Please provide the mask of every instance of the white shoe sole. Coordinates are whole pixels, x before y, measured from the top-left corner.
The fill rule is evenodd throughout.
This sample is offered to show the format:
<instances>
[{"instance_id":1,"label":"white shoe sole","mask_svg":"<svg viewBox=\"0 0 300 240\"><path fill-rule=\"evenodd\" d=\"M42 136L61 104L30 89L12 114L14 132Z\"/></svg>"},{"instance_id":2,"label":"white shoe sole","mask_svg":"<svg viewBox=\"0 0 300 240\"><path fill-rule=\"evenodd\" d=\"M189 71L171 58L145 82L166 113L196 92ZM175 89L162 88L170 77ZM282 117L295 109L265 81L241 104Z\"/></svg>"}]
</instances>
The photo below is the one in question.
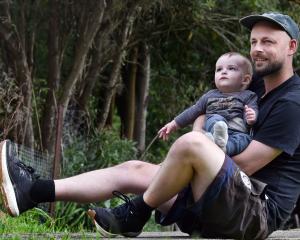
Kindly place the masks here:
<instances>
[{"instance_id":1,"label":"white shoe sole","mask_svg":"<svg viewBox=\"0 0 300 240\"><path fill-rule=\"evenodd\" d=\"M19 209L17 204L16 197L13 185L9 176L7 165L6 152L6 148L7 140L0 142L1 155L0 158L1 169L0 174L0 179L1 187L0 185L2 195L2 199L5 207L10 215L14 217L19 215Z\"/></svg>"},{"instance_id":2,"label":"white shoe sole","mask_svg":"<svg viewBox=\"0 0 300 240\"><path fill-rule=\"evenodd\" d=\"M95 210L91 209L90 208L87 212L88 215L91 219L96 227L96 228L103 237L112 238L119 236L130 237L130 238L135 237L136 237L142 232L130 232L119 234L115 234L108 232L101 227L97 222L95 219L96 214Z\"/></svg>"},{"instance_id":3,"label":"white shoe sole","mask_svg":"<svg viewBox=\"0 0 300 240\"><path fill-rule=\"evenodd\" d=\"M113 238L119 235L117 234L115 234L108 232L101 227L97 222L95 219L96 213L94 210L90 209L87 212L88 215L91 219L95 226L97 230L101 235L101 236L109 238Z\"/></svg>"}]
</instances>

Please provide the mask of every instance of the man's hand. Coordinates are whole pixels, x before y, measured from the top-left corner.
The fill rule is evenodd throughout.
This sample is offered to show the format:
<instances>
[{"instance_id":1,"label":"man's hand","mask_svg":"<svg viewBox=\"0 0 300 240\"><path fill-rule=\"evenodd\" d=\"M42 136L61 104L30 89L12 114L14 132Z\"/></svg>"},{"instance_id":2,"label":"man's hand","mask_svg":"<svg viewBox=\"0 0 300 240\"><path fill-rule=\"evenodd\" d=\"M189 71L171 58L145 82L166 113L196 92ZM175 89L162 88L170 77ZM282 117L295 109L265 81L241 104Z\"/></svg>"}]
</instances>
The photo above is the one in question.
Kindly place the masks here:
<instances>
[{"instance_id":1,"label":"man's hand","mask_svg":"<svg viewBox=\"0 0 300 240\"><path fill-rule=\"evenodd\" d=\"M162 138L164 140L168 140L168 137L170 133L178 129L178 127L179 127L175 121L174 119L173 121L172 121L168 123L158 131L159 137L160 138Z\"/></svg>"},{"instance_id":2,"label":"man's hand","mask_svg":"<svg viewBox=\"0 0 300 240\"><path fill-rule=\"evenodd\" d=\"M248 125L253 125L256 121L257 119L256 112L251 108L246 105L245 106L245 113L246 121Z\"/></svg>"}]
</instances>

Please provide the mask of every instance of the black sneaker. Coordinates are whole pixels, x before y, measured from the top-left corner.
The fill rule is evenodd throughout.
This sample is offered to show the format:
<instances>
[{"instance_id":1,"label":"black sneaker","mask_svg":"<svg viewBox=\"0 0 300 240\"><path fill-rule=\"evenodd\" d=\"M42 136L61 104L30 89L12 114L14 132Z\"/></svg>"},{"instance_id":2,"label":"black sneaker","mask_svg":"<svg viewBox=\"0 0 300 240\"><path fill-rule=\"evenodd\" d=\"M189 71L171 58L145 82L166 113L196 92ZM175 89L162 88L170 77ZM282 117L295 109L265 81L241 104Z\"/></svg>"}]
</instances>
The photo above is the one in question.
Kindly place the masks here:
<instances>
[{"instance_id":1,"label":"black sneaker","mask_svg":"<svg viewBox=\"0 0 300 240\"><path fill-rule=\"evenodd\" d=\"M1 156L0 157L1 172L0 173L0 180L2 197L2 201L8 213L13 217L18 216L23 212L32 208L36 206L37 204L31 200L29 192L32 185L38 176L34 174L34 169L26 165L18 159L14 144L13 144L8 140L6 140L0 143Z\"/></svg>"},{"instance_id":2,"label":"black sneaker","mask_svg":"<svg viewBox=\"0 0 300 240\"><path fill-rule=\"evenodd\" d=\"M88 210L88 214L92 220L100 234L105 237L114 237L118 235L122 235L126 237L136 237L141 233L144 226L151 216L151 212L145 216L146 215L141 215L136 207L135 202L125 195L114 190L113 194L118 197L125 201L125 203L119 206L112 209L100 208L93 208Z\"/></svg>"}]
</instances>

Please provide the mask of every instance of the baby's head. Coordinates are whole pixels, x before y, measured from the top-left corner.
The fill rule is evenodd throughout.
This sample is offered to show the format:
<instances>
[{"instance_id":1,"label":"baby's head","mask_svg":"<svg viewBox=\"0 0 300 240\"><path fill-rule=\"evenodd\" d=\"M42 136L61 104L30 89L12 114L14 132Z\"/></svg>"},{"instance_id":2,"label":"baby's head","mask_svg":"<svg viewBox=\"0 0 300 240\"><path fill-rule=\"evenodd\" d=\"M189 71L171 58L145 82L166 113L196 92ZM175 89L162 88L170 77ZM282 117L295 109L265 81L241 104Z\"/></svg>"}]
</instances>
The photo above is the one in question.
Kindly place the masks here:
<instances>
[{"instance_id":1,"label":"baby's head","mask_svg":"<svg viewBox=\"0 0 300 240\"><path fill-rule=\"evenodd\" d=\"M217 88L222 92L228 93L241 91L247 89L252 79L253 71L252 65L249 59L239 53L235 52L229 52L220 56L216 63L215 76L215 83Z\"/></svg>"}]
</instances>

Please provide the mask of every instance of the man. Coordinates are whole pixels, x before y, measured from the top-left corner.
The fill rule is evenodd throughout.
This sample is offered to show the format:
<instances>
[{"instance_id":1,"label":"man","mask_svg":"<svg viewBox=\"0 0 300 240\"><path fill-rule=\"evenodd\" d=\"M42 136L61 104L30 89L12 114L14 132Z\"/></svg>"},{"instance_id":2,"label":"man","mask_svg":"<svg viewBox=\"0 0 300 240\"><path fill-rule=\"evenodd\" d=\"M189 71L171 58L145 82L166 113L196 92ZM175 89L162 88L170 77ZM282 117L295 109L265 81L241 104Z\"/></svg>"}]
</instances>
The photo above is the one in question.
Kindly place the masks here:
<instances>
[{"instance_id":1,"label":"man","mask_svg":"<svg viewBox=\"0 0 300 240\"><path fill-rule=\"evenodd\" d=\"M155 208L159 209L157 220L163 224L177 222L183 231L191 234L198 232L205 237L220 237L246 239L261 239L282 226L292 211L300 191L300 159L299 155L300 131L300 105L300 78L293 73L292 60L297 48L297 41L299 37L299 30L294 21L285 15L271 13L269 14L250 16L242 19L241 23L251 30L251 56L257 72L264 79L265 91L259 103L260 113L254 129L253 140L245 151L231 159L200 132L191 132L182 136L174 143L161 167L156 165L137 161L132 161L110 168L99 170L60 180L35 180L33 170L20 162L15 156L14 150L9 141L4 141L1 146L1 170L0 178L3 201L8 212L14 217L42 202L49 201L64 201L93 202L110 198L113 190L140 194L147 190L144 194L132 200L115 191L126 203L112 210L97 208L89 211L89 215L93 217L97 228L107 234L121 234L127 236L137 236Z\"/></svg>"},{"instance_id":2,"label":"man","mask_svg":"<svg viewBox=\"0 0 300 240\"><path fill-rule=\"evenodd\" d=\"M127 199L125 204L110 210L100 208L90 209L90 214L94 219L96 227L105 235L120 234L127 236L134 236L138 235L149 218L152 211L179 193L177 198L171 209L165 214L159 214L158 221L163 224L177 223L182 231L192 234L198 232L204 237L213 237L247 239L264 239L273 231L282 227L287 220L293 209L298 198L300 190L300 120L300 79L293 71L292 61L297 49L299 30L295 22L288 16L277 13L268 13L261 15L253 15L241 19L241 24L251 30L251 55L257 75L264 80L264 92L260 95L259 108L260 112L258 120L253 129L253 139L248 147L241 153L231 159L205 138L203 134L195 132L188 133L177 140L171 148L161 168L143 195L131 200Z\"/></svg>"}]
</instances>

